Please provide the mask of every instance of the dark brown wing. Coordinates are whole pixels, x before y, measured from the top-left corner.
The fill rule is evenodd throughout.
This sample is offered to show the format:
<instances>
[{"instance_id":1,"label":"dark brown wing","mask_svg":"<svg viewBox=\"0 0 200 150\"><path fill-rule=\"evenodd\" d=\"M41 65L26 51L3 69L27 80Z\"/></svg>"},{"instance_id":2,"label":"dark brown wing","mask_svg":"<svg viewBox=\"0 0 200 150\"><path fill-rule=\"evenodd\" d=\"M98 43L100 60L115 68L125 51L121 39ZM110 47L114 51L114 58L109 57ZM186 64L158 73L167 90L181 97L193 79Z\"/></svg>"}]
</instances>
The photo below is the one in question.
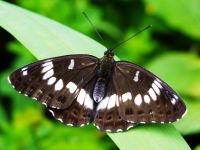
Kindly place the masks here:
<instances>
[{"instance_id":1,"label":"dark brown wing","mask_svg":"<svg viewBox=\"0 0 200 150\"><path fill-rule=\"evenodd\" d=\"M52 108L64 109L70 106L74 100L77 96L83 86L90 81L95 74L95 71L98 64L98 58L88 55L67 55L69 56L64 56L47 59L36 62L19 69L14 72L10 75L8 79L15 89L26 96L31 97Z\"/></svg>"},{"instance_id":2,"label":"dark brown wing","mask_svg":"<svg viewBox=\"0 0 200 150\"><path fill-rule=\"evenodd\" d=\"M94 125L99 129L102 131L111 132L116 132L125 131L132 127L137 125L130 122L123 120L119 113L119 102L117 90L115 89L114 82L117 82L113 80L111 80L108 87L106 96L98 105L96 111L96 115L94 121Z\"/></svg>"},{"instance_id":3,"label":"dark brown wing","mask_svg":"<svg viewBox=\"0 0 200 150\"><path fill-rule=\"evenodd\" d=\"M91 90L93 87L95 81L95 77L84 86L81 89L77 96L73 102L69 107L65 109L61 109L49 108L49 110L55 118L59 120L65 124L70 126L81 127L89 124L93 120L95 112L94 108L95 106L94 102L91 98L90 96Z\"/></svg>"},{"instance_id":4,"label":"dark brown wing","mask_svg":"<svg viewBox=\"0 0 200 150\"><path fill-rule=\"evenodd\" d=\"M173 90L164 82L153 74L143 68L131 63L125 62L117 62L115 67L113 73L112 77L114 81L114 86L118 95L119 101L119 112L121 117L125 120L136 124L141 123L166 123L173 122L181 118L186 112L186 107L181 99L174 90Z\"/></svg>"}]
</instances>

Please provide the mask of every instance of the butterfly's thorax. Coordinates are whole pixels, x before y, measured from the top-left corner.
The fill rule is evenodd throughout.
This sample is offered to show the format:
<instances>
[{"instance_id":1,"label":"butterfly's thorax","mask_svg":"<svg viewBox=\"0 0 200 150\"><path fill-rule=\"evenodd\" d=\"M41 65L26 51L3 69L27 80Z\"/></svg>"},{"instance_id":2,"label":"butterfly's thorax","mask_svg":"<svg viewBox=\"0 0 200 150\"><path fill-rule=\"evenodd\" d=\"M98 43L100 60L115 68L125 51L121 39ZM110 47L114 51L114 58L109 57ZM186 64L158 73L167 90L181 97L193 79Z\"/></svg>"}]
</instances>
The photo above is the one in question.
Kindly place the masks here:
<instances>
[{"instance_id":1,"label":"butterfly's thorax","mask_svg":"<svg viewBox=\"0 0 200 150\"><path fill-rule=\"evenodd\" d=\"M96 73L97 74L97 78L94 86L92 95L94 100L98 103L99 102L105 97L106 93L106 88L109 82L112 72L112 71L114 64L114 60L112 56L106 56L106 55L99 61L99 65Z\"/></svg>"}]
</instances>

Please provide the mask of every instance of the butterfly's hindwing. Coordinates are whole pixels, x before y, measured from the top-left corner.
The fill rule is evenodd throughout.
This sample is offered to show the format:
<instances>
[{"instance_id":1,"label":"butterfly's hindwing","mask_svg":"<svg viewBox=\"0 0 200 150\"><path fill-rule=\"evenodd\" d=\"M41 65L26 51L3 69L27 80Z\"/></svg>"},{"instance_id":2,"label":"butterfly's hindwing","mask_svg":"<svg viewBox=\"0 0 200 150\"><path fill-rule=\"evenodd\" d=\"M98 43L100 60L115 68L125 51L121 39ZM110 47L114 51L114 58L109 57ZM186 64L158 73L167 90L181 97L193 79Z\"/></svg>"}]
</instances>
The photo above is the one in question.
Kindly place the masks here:
<instances>
[{"instance_id":1,"label":"butterfly's hindwing","mask_svg":"<svg viewBox=\"0 0 200 150\"><path fill-rule=\"evenodd\" d=\"M113 80L118 82L114 82L116 90L119 95L119 112L122 118L127 121L134 123L166 123L173 122L182 117L186 113L186 108L180 97L165 83L153 74L139 66L126 62L117 62L112 75Z\"/></svg>"},{"instance_id":2,"label":"butterfly's hindwing","mask_svg":"<svg viewBox=\"0 0 200 150\"><path fill-rule=\"evenodd\" d=\"M39 61L32 64L26 66L12 73L9 78L11 83L16 90L25 95L33 98L48 106L48 107L57 108L63 109L69 107L77 96L80 88L86 84L94 76L98 61L98 58L88 55L69 55L67 56L63 56Z\"/></svg>"},{"instance_id":3,"label":"butterfly's hindwing","mask_svg":"<svg viewBox=\"0 0 200 150\"><path fill-rule=\"evenodd\" d=\"M107 93L104 99L98 103L96 111L96 115L94 121L94 125L99 129L102 131L111 132L116 132L125 131L132 127L136 125L136 124L123 120L119 113L119 103L118 94L113 84L113 81L110 81L107 91Z\"/></svg>"},{"instance_id":4,"label":"butterfly's hindwing","mask_svg":"<svg viewBox=\"0 0 200 150\"><path fill-rule=\"evenodd\" d=\"M84 86L79 89L77 96L73 102L68 108L62 109L49 108L49 110L56 119L59 120L65 124L71 126L81 127L89 124L93 120L95 112L95 102L91 99L90 94L92 88L95 81L95 77L94 77Z\"/></svg>"}]
</instances>

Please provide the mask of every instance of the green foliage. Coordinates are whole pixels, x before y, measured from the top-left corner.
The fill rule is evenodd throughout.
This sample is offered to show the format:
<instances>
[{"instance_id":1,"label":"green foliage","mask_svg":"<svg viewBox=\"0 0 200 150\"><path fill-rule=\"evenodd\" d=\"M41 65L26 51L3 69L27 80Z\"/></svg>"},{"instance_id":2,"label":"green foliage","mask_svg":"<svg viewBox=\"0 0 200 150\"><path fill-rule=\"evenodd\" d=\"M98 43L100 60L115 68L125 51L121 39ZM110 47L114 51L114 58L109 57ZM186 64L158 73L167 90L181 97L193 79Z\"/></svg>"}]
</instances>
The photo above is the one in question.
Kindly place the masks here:
<instances>
[{"instance_id":1,"label":"green foliage","mask_svg":"<svg viewBox=\"0 0 200 150\"><path fill-rule=\"evenodd\" d=\"M178 132L174 132L175 128L173 126L169 125L146 125L142 125L137 127L136 128L131 130L132 131L122 133L112 134L112 138L122 150L132 150L134 145L135 150L136 149L147 150L159 150L161 149L161 145L163 146L162 148L163 150L174 149L182 149L180 150L186 149L190 149L188 146L187 148L181 136ZM158 129L159 128L163 131L159 131ZM177 144L179 145L177 148Z\"/></svg>"},{"instance_id":2,"label":"green foliage","mask_svg":"<svg viewBox=\"0 0 200 150\"><path fill-rule=\"evenodd\" d=\"M199 78L200 72L200 61L195 52L199 51L196 41L200 39L199 22L198 0L185 1L183 0L174 1L146 0L138 2L127 1L127 3L118 2L120 9L118 9L117 3L104 2L106 4L96 4L92 1L76 1L54 0L46 2L45 0L16 0L17 5L24 7L65 24L70 27L96 38L94 32L82 15L82 11L86 11L106 40L105 45L113 45L113 41L118 41L128 38L136 31L145 25L152 24L153 28L146 31L120 47L116 51L117 55L122 59L133 61L145 66L165 81L177 91L183 98L188 108L188 115L175 124L177 130L186 135L200 132L199 116L200 112L200 82ZM4 28L19 40L26 48L15 41L11 42L8 46L9 51L17 55L16 59L9 68L0 74L0 142L0 149L76 149L81 147L83 149L106 149L115 148L110 140L102 133L91 126L78 129L65 126L55 121L49 121L44 115L44 108L34 101L22 96L13 90L6 80L8 75L14 70L37 59L41 59L53 56L80 53L85 53L101 57L105 48L101 45L85 36L65 26L20 8L9 5L4 2L0 2L0 26ZM125 133L109 134L113 141L122 149L141 149L160 149L161 144L163 149L189 149L187 145L179 134L172 125L141 125ZM189 46L176 50L176 45L185 45L184 41L176 41L176 37L170 36L177 42L168 43L164 43L170 39L166 38L164 42L159 38L155 38L157 34L171 33L175 31L187 41ZM12 108L11 111L6 109L2 99L8 99L5 104ZM27 47L32 54L28 53Z\"/></svg>"},{"instance_id":3,"label":"green foliage","mask_svg":"<svg viewBox=\"0 0 200 150\"><path fill-rule=\"evenodd\" d=\"M200 145L198 146L193 150L200 150Z\"/></svg>"},{"instance_id":4,"label":"green foliage","mask_svg":"<svg viewBox=\"0 0 200 150\"><path fill-rule=\"evenodd\" d=\"M117 51L117 52L120 57L120 58L131 61L139 63L145 62L146 60L147 59L143 56L150 54L148 53L152 53L154 51L157 44L156 42L152 40L150 36L151 36L151 29L150 29L146 31L139 36L136 36L132 42L129 42L122 47L125 49L121 50ZM130 30L132 31L128 31L127 34L124 39L126 39L131 36L135 31Z\"/></svg>"},{"instance_id":5,"label":"green foliage","mask_svg":"<svg viewBox=\"0 0 200 150\"><path fill-rule=\"evenodd\" d=\"M199 21L200 14L199 10L200 2L199 0L192 0L188 1L184 0L169 1L161 0L145 0L146 2L147 11L150 15L154 15L158 17L162 20L162 18L165 22L167 24L175 29L176 29L194 38L200 38L200 32L199 28L200 24L200 19Z\"/></svg>"}]
</instances>

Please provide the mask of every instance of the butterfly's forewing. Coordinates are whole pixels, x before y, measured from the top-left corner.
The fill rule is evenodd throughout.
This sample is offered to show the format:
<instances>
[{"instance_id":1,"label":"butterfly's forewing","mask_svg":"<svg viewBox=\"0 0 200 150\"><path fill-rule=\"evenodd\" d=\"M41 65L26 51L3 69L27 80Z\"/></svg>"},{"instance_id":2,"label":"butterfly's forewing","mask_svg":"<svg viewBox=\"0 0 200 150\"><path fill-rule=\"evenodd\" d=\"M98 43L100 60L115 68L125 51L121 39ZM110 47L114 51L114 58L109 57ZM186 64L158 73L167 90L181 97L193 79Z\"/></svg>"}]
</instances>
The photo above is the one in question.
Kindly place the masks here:
<instances>
[{"instance_id":1,"label":"butterfly's forewing","mask_svg":"<svg viewBox=\"0 0 200 150\"><path fill-rule=\"evenodd\" d=\"M123 120L119 113L119 103L118 94L114 86L114 82L111 77L111 81L110 81L107 89L107 93L105 97L98 105L96 111L96 115L94 121L94 125L99 129L102 131L110 132L114 132L125 131L129 129L131 127L135 126L136 124Z\"/></svg>"},{"instance_id":2,"label":"butterfly's forewing","mask_svg":"<svg viewBox=\"0 0 200 150\"><path fill-rule=\"evenodd\" d=\"M64 109L70 106L79 93L81 88L91 80L95 73L96 68L98 63L98 58L88 55L67 55L69 56L64 56L38 61L32 64L26 66L17 70L10 75L9 79L14 88L21 93L34 99L36 99L49 107L54 108ZM87 75L90 74L90 76Z\"/></svg>"},{"instance_id":3,"label":"butterfly's forewing","mask_svg":"<svg viewBox=\"0 0 200 150\"><path fill-rule=\"evenodd\" d=\"M65 124L70 126L74 126L78 127L87 125L88 124L93 120L95 112L94 108L95 106L94 102L91 98L90 96L91 90L93 87L94 83L96 80L94 76L93 77L85 86L81 87L80 91L78 92L77 96L71 105L71 106L65 109L61 109L49 108L49 110L53 115L55 118L59 120ZM87 75L91 76L91 74L89 74Z\"/></svg>"},{"instance_id":4,"label":"butterfly's forewing","mask_svg":"<svg viewBox=\"0 0 200 150\"><path fill-rule=\"evenodd\" d=\"M122 118L127 121L134 123L167 123L175 121L183 116L186 112L186 107L179 96L165 83L153 74L143 68L131 63L125 62L117 62L114 68L112 77L114 81L116 92L119 97L119 112Z\"/></svg>"}]
</instances>

